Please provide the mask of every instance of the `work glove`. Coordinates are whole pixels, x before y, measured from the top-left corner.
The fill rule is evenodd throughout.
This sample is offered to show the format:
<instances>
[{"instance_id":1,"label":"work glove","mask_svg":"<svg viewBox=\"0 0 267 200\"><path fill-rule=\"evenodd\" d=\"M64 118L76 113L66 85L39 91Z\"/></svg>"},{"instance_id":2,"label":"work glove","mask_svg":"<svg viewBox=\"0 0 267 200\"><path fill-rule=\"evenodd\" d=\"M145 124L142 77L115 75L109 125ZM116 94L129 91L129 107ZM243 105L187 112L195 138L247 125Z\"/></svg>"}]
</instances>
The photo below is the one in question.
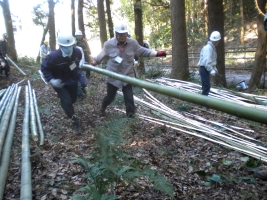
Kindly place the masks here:
<instances>
[{"instance_id":1,"label":"work glove","mask_svg":"<svg viewBox=\"0 0 267 200\"><path fill-rule=\"evenodd\" d=\"M90 65L95 66L97 65L92 61L91 63L90 61Z\"/></svg>"},{"instance_id":2,"label":"work glove","mask_svg":"<svg viewBox=\"0 0 267 200\"><path fill-rule=\"evenodd\" d=\"M51 79L49 82L53 88L55 88L59 89L63 87L64 85L65 84L61 82L63 81L59 79Z\"/></svg>"},{"instance_id":3,"label":"work glove","mask_svg":"<svg viewBox=\"0 0 267 200\"><path fill-rule=\"evenodd\" d=\"M213 68L210 72L210 75L215 76L216 72Z\"/></svg>"},{"instance_id":4,"label":"work glove","mask_svg":"<svg viewBox=\"0 0 267 200\"><path fill-rule=\"evenodd\" d=\"M156 55L156 57L166 57L166 55L167 55L165 51L158 51Z\"/></svg>"}]
</instances>

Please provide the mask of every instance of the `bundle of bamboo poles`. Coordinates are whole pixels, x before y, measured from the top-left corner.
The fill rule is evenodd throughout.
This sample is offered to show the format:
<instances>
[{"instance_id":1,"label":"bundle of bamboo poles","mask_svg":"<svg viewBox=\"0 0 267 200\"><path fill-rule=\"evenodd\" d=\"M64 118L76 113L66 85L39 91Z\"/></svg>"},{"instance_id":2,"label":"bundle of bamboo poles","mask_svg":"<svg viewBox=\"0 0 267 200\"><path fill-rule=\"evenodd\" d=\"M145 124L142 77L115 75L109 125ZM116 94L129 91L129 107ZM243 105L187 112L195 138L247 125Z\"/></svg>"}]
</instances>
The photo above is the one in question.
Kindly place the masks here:
<instances>
[{"instance_id":1,"label":"bundle of bamboo poles","mask_svg":"<svg viewBox=\"0 0 267 200\"><path fill-rule=\"evenodd\" d=\"M150 110L154 115L158 116L158 118L151 117L140 114L135 114L140 118L147 121L166 126L179 131L183 133L199 137L235 150L252 157L267 162L267 149L265 144L251 137L247 136L247 132L254 132L253 130L232 126L214 121L209 120L199 116L186 112L180 113L170 108L162 103L150 94L147 90L143 89L145 92L145 99L141 99L135 96L134 97L135 103L141 106ZM192 90L194 90L187 85L183 87ZM122 110L116 109L122 112ZM122 95L119 91L118 93Z\"/></svg>"},{"instance_id":2,"label":"bundle of bamboo poles","mask_svg":"<svg viewBox=\"0 0 267 200\"><path fill-rule=\"evenodd\" d=\"M29 136L31 131L32 134L32 139L37 142L40 138L40 145L43 145L44 141L44 136L42 126L38 109L36 97L35 92L31 87L30 81L28 81L28 85L25 86L25 104L23 124L22 135L22 142L21 183L21 195L20 199L32 199L31 173L30 150L30 138ZM0 90L0 153L0 200L3 199L4 192L10 160L11 150L15 128L17 112L18 108L19 96L21 89L21 87L16 83L4 90ZM37 131L39 128L39 137ZM38 124L38 128L37 127L36 123Z\"/></svg>"},{"instance_id":3,"label":"bundle of bamboo poles","mask_svg":"<svg viewBox=\"0 0 267 200\"><path fill-rule=\"evenodd\" d=\"M265 96L256 95L245 93L219 88L211 88L211 92L210 92L209 96L226 101L231 102L233 102L244 106L251 107L263 110L267 110L267 97ZM201 85L189 82L174 79L166 78L162 77L154 80L148 80L151 82L156 82L160 84L161 85L169 86L175 88L184 90L195 93L201 93Z\"/></svg>"}]
</instances>

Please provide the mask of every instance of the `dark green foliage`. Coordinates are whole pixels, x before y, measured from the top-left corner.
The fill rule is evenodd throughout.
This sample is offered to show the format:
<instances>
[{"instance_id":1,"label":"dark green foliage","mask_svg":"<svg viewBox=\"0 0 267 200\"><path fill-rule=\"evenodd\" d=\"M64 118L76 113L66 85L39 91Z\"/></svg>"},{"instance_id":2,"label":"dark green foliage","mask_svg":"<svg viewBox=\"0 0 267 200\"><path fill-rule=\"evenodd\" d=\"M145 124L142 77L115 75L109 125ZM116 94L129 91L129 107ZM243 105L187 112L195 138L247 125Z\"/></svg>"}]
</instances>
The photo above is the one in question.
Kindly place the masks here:
<instances>
[{"instance_id":1,"label":"dark green foliage","mask_svg":"<svg viewBox=\"0 0 267 200\"><path fill-rule=\"evenodd\" d=\"M149 68L145 74L146 78L150 78L154 79L156 78L163 77L165 74L164 70L162 69L164 68L158 67L152 67L150 68Z\"/></svg>"},{"instance_id":2,"label":"dark green foliage","mask_svg":"<svg viewBox=\"0 0 267 200\"><path fill-rule=\"evenodd\" d=\"M173 190L171 185L166 178L158 175L157 171L149 169L149 166L145 167L142 166L141 162L128 155L124 152L123 141L123 135L129 131L127 124L128 119L124 118L115 117L102 126L96 128L95 131L94 136L96 140L96 145L94 151L90 154L90 158L75 158L73 161L81 165L86 172L85 178L88 182L88 185L80 189L74 197L74 200L92 199L97 200L112 199L116 199L115 193L117 188L120 187L126 188L130 184L138 186L137 179L141 177L148 177L149 183L153 183L156 190L159 190L165 193L171 197L173 197Z\"/></svg>"},{"instance_id":3,"label":"dark green foliage","mask_svg":"<svg viewBox=\"0 0 267 200\"><path fill-rule=\"evenodd\" d=\"M234 184L242 182L246 182L251 184L255 184L256 183L255 179L250 177L244 176L243 177L241 172L240 174L239 172L243 170L244 166L243 164L239 166L234 162L230 160L222 159L222 163L218 162L213 164L207 163L209 167L222 168L220 165L223 164L223 166L229 169L230 168L237 169L238 173L218 174L214 174L210 175L206 172L203 170L193 172L195 173L200 177L206 179L206 182L204 182L204 185L208 187L226 182L227 183ZM241 157L241 161L245 163L245 165L247 168L255 170L256 169L260 166L261 162L252 158L246 157Z\"/></svg>"}]
</instances>

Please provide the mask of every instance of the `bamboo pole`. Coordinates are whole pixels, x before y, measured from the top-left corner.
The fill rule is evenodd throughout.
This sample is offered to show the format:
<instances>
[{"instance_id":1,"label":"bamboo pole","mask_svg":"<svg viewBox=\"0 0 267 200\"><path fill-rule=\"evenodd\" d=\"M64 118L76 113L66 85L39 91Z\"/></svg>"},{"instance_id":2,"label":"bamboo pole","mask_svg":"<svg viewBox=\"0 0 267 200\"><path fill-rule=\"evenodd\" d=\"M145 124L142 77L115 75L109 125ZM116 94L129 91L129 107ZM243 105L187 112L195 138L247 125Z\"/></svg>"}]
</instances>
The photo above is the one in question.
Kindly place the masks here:
<instances>
[{"instance_id":1,"label":"bamboo pole","mask_svg":"<svg viewBox=\"0 0 267 200\"><path fill-rule=\"evenodd\" d=\"M28 89L29 93L30 111L30 122L31 130L30 128L32 136L32 137L34 141L38 141L38 136L36 122L36 118L34 105L32 91L31 85L29 79L28 81Z\"/></svg>"},{"instance_id":2,"label":"bamboo pole","mask_svg":"<svg viewBox=\"0 0 267 200\"><path fill-rule=\"evenodd\" d=\"M22 87L18 87L17 94L16 92L16 97L12 112L12 117L11 115L10 122L8 128L7 137L6 135L5 143L3 149L3 153L1 158L0 173L1 174L0 179L0 200L4 199L3 198L4 193L5 189L8 170L10 163L10 157L12 150L11 150L14 134L15 130L16 118L17 118L18 104L21 88Z\"/></svg>"},{"instance_id":3,"label":"bamboo pole","mask_svg":"<svg viewBox=\"0 0 267 200\"><path fill-rule=\"evenodd\" d=\"M126 76L100 68L85 64L81 66L83 70L91 70L101 74L103 74L111 77L131 84L143 88L145 88L152 91L172 97L173 97L196 104L204 106L227 113L233 115L243 118L262 123L267 124L267 111L265 111L254 108L244 106L231 102L224 101L216 98L204 96L205 95L196 94L182 90L174 88L151 83L127 76Z\"/></svg>"},{"instance_id":4,"label":"bamboo pole","mask_svg":"<svg viewBox=\"0 0 267 200\"><path fill-rule=\"evenodd\" d=\"M43 129L40 116L39 112L36 98L35 92L33 89L33 101L34 103L35 113L37 121L39 133L40 143L40 145L43 145L44 143L44 136Z\"/></svg>"},{"instance_id":5,"label":"bamboo pole","mask_svg":"<svg viewBox=\"0 0 267 200\"><path fill-rule=\"evenodd\" d=\"M21 67L17 67L19 66L10 58L6 55L6 57L12 64L12 66L13 64L15 68L25 76L26 76L26 73L19 68Z\"/></svg>"},{"instance_id":6,"label":"bamboo pole","mask_svg":"<svg viewBox=\"0 0 267 200\"><path fill-rule=\"evenodd\" d=\"M21 181L20 196L20 200L28 200L32 199L32 189L31 170L30 152L29 133L29 95L28 86L25 86L25 106L23 123L22 136L22 151L21 170Z\"/></svg>"},{"instance_id":7,"label":"bamboo pole","mask_svg":"<svg viewBox=\"0 0 267 200\"><path fill-rule=\"evenodd\" d=\"M15 88L15 92L13 93L14 95L9 99L11 99L9 104L8 105L6 109L5 115L1 118L0 135L0 159L2 156L2 150L4 145L7 129L10 118L11 113L15 100L17 89L17 85Z\"/></svg>"}]
</instances>

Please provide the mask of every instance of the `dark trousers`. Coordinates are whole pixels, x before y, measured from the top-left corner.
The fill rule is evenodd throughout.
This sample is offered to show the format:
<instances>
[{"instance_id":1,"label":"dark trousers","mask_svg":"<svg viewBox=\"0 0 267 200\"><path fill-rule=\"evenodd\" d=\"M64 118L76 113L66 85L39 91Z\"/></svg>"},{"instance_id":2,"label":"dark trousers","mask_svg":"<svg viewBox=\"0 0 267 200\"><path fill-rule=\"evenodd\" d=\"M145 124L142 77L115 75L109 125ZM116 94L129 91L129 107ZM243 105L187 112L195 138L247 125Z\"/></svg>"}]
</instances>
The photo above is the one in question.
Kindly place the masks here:
<instances>
[{"instance_id":1,"label":"dark trousers","mask_svg":"<svg viewBox=\"0 0 267 200\"><path fill-rule=\"evenodd\" d=\"M75 114L74 111L73 103L75 103L77 99L77 85L72 85L70 86L63 86L62 88L58 89L59 88L54 88L54 89L57 93L60 99L61 106L64 111L65 111L69 118L73 118L71 117Z\"/></svg>"},{"instance_id":2,"label":"dark trousers","mask_svg":"<svg viewBox=\"0 0 267 200\"><path fill-rule=\"evenodd\" d=\"M133 96L132 85L130 84L125 85L127 86L123 86L122 91L123 93L126 110L126 115L129 117L133 116L135 112L135 109ZM109 83L107 83L107 94L104 98L102 102L102 107L105 108L113 101L116 95L118 88Z\"/></svg>"},{"instance_id":3,"label":"dark trousers","mask_svg":"<svg viewBox=\"0 0 267 200\"><path fill-rule=\"evenodd\" d=\"M8 77L9 77L10 71L10 67L8 63L4 58L0 57L0 73L2 76L2 71L5 71L5 76Z\"/></svg>"},{"instance_id":4,"label":"dark trousers","mask_svg":"<svg viewBox=\"0 0 267 200\"><path fill-rule=\"evenodd\" d=\"M202 87L202 95L208 95L210 91L210 75L209 70L208 72L204 66L200 66L199 71L201 79Z\"/></svg>"}]
</instances>

